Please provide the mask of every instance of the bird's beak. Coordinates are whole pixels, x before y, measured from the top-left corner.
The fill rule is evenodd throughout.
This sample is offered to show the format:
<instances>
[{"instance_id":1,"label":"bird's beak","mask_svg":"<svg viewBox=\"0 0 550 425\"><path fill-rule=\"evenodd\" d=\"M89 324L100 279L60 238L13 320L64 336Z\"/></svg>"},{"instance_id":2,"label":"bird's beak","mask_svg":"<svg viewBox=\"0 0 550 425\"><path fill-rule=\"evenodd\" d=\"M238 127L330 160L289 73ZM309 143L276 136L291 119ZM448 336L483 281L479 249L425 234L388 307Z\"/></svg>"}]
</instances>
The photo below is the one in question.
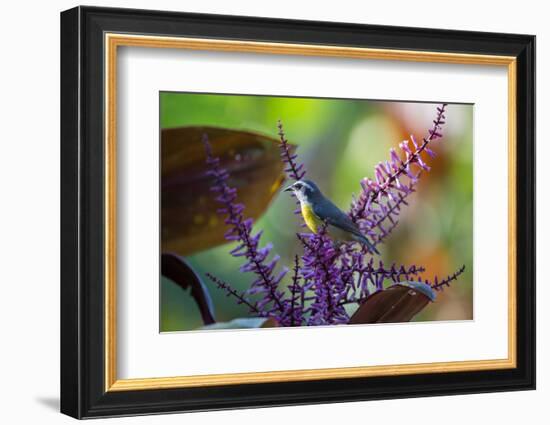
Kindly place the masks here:
<instances>
[{"instance_id":1,"label":"bird's beak","mask_svg":"<svg viewBox=\"0 0 550 425\"><path fill-rule=\"evenodd\" d=\"M293 191L293 185L291 185L289 186L282 191L288 192Z\"/></svg>"}]
</instances>

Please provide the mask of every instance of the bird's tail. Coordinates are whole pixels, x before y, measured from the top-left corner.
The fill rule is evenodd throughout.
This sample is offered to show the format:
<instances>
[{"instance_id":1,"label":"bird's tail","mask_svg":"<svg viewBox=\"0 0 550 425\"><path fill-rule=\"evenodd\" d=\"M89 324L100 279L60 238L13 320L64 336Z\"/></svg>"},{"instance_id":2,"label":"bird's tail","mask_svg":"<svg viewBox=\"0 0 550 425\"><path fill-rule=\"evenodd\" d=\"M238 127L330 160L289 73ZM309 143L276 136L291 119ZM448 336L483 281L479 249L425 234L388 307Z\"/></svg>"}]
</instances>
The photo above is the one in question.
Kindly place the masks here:
<instances>
[{"instance_id":1,"label":"bird's tail","mask_svg":"<svg viewBox=\"0 0 550 425\"><path fill-rule=\"evenodd\" d=\"M378 254L376 255L380 255L379 251L376 248L368 239L366 236L362 235L356 235L359 242L366 246L372 252Z\"/></svg>"}]
</instances>

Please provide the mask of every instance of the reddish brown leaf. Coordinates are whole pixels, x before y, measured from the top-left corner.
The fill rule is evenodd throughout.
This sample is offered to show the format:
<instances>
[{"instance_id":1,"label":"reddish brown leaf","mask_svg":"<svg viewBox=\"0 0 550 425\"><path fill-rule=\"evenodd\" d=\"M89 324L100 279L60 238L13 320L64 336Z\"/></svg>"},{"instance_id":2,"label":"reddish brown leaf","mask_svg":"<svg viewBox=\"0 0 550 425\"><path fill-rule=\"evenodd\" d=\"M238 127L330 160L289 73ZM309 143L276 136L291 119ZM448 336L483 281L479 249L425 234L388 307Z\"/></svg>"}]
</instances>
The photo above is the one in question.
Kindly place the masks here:
<instances>
[{"instance_id":1,"label":"reddish brown leaf","mask_svg":"<svg viewBox=\"0 0 550 425\"><path fill-rule=\"evenodd\" d=\"M263 323L261 327L264 328L280 327L278 321L274 318L270 317L272 318L269 318Z\"/></svg>"},{"instance_id":2,"label":"reddish brown leaf","mask_svg":"<svg viewBox=\"0 0 550 425\"><path fill-rule=\"evenodd\" d=\"M210 127L183 127L162 130L161 137L161 242L163 251L176 252L181 255L186 255L216 246L225 242L224 235L226 227L216 211L220 206L214 199L214 195L210 190L211 179L207 174L205 150L202 141L202 135L207 133L214 156L220 157L221 164L230 174L229 184L238 190L238 201L246 205L246 216L256 219L264 213L273 197L279 190L284 180L283 165L279 156L278 140L258 133Z\"/></svg>"},{"instance_id":3,"label":"reddish brown leaf","mask_svg":"<svg viewBox=\"0 0 550 425\"><path fill-rule=\"evenodd\" d=\"M376 292L365 300L351 317L349 323L354 324L383 323L408 322L417 314L427 306L431 301L435 300L435 295L433 290L426 284L419 282L402 282L391 286L385 290Z\"/></svg>"}]
</instances>

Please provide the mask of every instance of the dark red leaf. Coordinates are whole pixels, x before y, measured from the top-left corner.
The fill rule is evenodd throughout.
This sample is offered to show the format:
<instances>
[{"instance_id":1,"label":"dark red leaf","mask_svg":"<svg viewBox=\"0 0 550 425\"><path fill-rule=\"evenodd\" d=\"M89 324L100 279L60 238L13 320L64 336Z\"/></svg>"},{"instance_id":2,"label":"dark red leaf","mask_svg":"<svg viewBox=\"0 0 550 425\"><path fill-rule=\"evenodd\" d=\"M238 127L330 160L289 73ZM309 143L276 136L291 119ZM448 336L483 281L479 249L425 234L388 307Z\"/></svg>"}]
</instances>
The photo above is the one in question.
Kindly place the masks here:
<instances>
[{"instance_id":1,"label":"dark red leaf","mask_svg":"<svg viewBox=\"0 0 550 425\"><path fill-rule=\"evenodd\" d=\"M374 293L364 301L350 319L349 324L386 323L408 322L431 302L435 300L435 295L433 290L426 284L419 282L403 282L393 285L384 290Z\"/></svg>"},{"instance_id":2,"label":"dark red leaf","mask_svg":"<svg viewBox=\"0 0 550 425\"><path fill-rule=\"evenodd\" d=\"M227 242L224 237L227 227L216 211L220 206L211 190L212 179L207 173L205 147L202 141L203 135L207 134L213 155L220 158L221 166L230 173L230 185L238 190L238 201L246 206L246 216L258 219L267 209L272 199L278 192L284 180L283 163L280 158L279 140L274 138L254 132L235 130L204 126L163 129L161 133L161 242L163 251L187 255L217 246Z\"/></svg>"},{"instance_id":3,"label":"dark red leaf","mask_svg":"<svg viewBox=\"0 0 550 425\"><path fill-rule=\"evenodd\" d=\"M161 274L166 277L185 290L190 288L190 293L196 302L205 325L216 323L213 311L213 304L208 291L206 287L198 275L184 259L175 254L167 253L161 254Z\"/></svg>"}]
</instances>

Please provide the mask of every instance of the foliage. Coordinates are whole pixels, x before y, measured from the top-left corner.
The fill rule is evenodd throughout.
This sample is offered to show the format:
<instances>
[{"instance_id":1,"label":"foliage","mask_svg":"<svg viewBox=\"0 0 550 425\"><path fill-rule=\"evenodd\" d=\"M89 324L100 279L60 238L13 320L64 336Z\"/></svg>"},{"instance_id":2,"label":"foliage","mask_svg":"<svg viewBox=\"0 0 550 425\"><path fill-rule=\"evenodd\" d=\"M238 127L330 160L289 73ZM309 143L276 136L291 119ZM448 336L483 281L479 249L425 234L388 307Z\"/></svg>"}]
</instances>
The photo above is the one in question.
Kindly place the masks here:
<instances>
[{"instance_id":1,"label":"foliage","mask_svg":"<svg viewBox=\"0 0 550 425\"><path fill-rule=\"evenodd\" d=\"M236 291L231 285L215 276L208 274L211 280L239 303L248 305L250 312L260 317L274 318L280 326L318 325L347 323L351 320L345 305L352 304L359 305L375 292L383 291L389 285L421 280L425 268L417 265L384 264L381 260L376 261L367 249L354 243L335 244L329 237L324 226L318 233L300 233L296 235L303 248L303 254L294 256L294 265L288 294L282 290L282 282L289 270L285 266L277 273L279 255L272 255L272 244L260 245L262 232L252 233L253 220L244 216L244 205L237 202L237 190L228 184L229 173L220 166L220 159L212 155L207 135L203 138L207 156L208 173L212 178L211 189L221 206L218 211L228 227L225 237L227 241L236 241L238 246L231 251L232 256L245 259L239 271L246 273L253 273L255 277L250 287L243 294ZM431 147L435 141L443 137L442 127L445 123L445 108L444 104L437 108L437 114L427 135L419 144L413 136L399 145L401 154L391 148L389 160L375 166L374 179L365 178L361 182L361 193L352 203L349 214L365 234L370 236L375 244L381 244L398 225L397 219L409 196L414 193L422 173L430 171L425 155L434 158L435 154ZM281 158L285 165L285 171L289 179L300 180L307 174L304 165L298 162L298 155L290 150L280 121L277 127L280 139ZM441 290L464 271L464 266L445 279L434 278L433 283L425 279L425 284L436 290Z\"/></svg>"}]
</instances>

